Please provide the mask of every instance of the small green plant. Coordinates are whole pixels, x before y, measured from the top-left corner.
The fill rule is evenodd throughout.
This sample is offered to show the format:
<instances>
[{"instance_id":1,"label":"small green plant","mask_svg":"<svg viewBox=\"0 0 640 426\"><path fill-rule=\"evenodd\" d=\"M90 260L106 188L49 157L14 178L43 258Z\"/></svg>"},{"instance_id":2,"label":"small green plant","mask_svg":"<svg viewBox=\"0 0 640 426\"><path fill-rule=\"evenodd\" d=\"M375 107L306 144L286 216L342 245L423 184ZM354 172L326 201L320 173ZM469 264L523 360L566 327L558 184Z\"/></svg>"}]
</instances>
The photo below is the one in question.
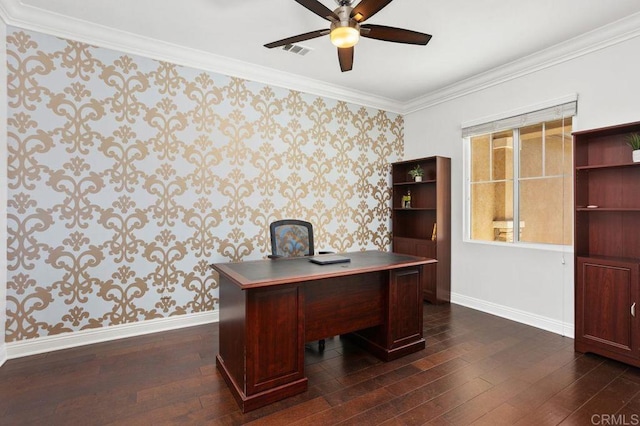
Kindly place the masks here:
<instances>
[{"instance_id":1,"label":"small green plant","mask_svg":"<svg viewBox=\"0 0 640 426\"><path fill-rule=\"evenodd\" d=\"M632 149L633 150L640 150L640 134L636 133L631 133L627 138L627 143Z\"/></svg>"},{"instance_id":2,"label":"small green plant","mask_svg":"<svg viewBox=\"0 0 640 426\"><path fill-rule=\"evenodd\" d=\"M412 169L408 172L411 177L415 179L418 176L422 177L424 174L424 172L420 165L416 165L415 168Z\"/></svg>"}]
</instances>

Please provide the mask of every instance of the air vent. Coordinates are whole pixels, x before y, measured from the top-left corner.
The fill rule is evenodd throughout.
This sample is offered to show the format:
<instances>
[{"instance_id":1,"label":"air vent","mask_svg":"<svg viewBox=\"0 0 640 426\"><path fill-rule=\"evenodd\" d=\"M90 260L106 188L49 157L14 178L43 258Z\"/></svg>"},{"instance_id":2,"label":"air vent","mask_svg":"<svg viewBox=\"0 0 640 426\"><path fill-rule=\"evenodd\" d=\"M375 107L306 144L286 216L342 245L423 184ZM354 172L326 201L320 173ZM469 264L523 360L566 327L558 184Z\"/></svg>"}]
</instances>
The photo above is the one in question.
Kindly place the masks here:
<instances>
[{"instance_id":1,"label":"air vent","mask_svg":"<svg viewBox=\"0 0 640 426\"><path fill-rule=\"evenodd\" d=\"M296 54L303 56L310 52L312 49L300 45L294 44L287 44L283 46L283 50Z\"/></svg>"}]
</instances>

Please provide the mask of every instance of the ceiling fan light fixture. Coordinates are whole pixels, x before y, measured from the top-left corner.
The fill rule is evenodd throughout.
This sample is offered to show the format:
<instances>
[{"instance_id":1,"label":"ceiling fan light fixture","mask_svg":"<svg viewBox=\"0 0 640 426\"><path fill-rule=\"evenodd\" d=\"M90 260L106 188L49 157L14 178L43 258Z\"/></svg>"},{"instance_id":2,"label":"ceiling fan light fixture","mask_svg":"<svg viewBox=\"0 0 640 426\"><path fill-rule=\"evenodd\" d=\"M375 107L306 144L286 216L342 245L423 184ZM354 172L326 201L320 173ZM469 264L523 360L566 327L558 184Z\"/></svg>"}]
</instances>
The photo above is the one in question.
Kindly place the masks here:
<instances>
[{"instance_id":1,"label":"ceiling fan light fixture","mask_svg":"<svg viewBox=\"0 0 640 426\"><path fill-rule=\"evenodd\" d=\"M355 25L345 24L347 25L333 25L330 34L330 39L333 45L339 48L347 48L355 46L358 42L360 37L360 32L358 27L357 29L357 24Z\"/></svg>"}]
</instances>

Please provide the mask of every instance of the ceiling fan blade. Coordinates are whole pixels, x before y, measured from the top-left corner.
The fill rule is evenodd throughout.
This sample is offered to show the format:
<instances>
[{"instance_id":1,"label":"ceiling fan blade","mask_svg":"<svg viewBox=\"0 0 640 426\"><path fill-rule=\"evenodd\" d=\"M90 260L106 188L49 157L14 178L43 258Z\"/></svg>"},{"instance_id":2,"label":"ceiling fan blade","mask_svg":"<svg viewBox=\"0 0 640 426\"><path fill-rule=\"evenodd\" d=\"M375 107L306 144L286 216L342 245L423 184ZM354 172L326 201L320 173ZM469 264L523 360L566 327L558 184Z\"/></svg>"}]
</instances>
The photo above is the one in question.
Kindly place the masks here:
<instances>
[{"instance_id":1,"label":"ceiling fan blade","mask_svg":"<svg viewBox=\"0 0 640 426\"><path fill-rule=\"evenodd\" d=\"M336 14L321 3L316 0L294 0L298 3L322 18L330 21L334 19L338 21L341 19Z\"/></svg>"},{"instance_id":2,"label":"ceiling fan blade","mask_svg":"<svg viewBox=\"0 0 640 426\"><path fill-rule=\"evenodd\" d=\"M338 48L338 54L341 70L343 72L352 70L354 54L354 47L347 48Z\"/></svg>"},{"instance_id":3,"label":"ceiling fan blade","mask_svg":"<svg viewBox=\"0 0 640 426\"><path fill-rule=\"evenodd\" d=\"M361 26L361 36L385 41L409 44L426 45L432 37L431 35L414 31L399 28L377 25L372 25L366 24Z\"/></svg>"},{"instance_id":4,"label":"ceiling fan blade","mask_svg":"<svg viewBox=\"0 0 640 426\"><path fill-rule=\"evenodd\" d=\"M298 42L315 38L325 35L329 34L330 30L326 29L322 29L294 36L277 41L276 41L263 45L268 48L272 48L282 46L289 44L297 43Z\"/></svg>"},{"instance_id":5,"label":"ceiling fan blade","mask_svg":"<svg viewBox=\"0 0 640 426\"><path fill-rule=\"evenodd\" d=\"M362 22L369 18L378 12L391 2L393 0L363 0L351 11L351 17L355 19L358 22Z\"/></svg>"}]
</instances>

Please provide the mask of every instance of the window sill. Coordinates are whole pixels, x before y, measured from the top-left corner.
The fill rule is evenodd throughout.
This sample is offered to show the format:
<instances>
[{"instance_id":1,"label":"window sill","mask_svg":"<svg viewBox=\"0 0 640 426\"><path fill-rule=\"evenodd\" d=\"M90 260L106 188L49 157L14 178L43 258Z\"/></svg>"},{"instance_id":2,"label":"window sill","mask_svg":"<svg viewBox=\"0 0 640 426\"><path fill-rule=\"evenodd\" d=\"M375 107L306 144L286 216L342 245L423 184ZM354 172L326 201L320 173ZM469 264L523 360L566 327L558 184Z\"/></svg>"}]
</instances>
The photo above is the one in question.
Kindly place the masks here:
<instances>
[{"instance_id":1,"label":"window sill","mask_svg":"<svg viewBox=\"0 0 640 426\"><path fill-rule=\"evenodd\" d=\"M540 250L554 252L569 253L573 253L574 249L573 245L559 245L551 244L531 243L519 242L515 243L511 242L504 242L486 241L467 239L466 238L462 241L465 243L487 245L497 247L511 248Z\"/></svg>"}]
</instances>

